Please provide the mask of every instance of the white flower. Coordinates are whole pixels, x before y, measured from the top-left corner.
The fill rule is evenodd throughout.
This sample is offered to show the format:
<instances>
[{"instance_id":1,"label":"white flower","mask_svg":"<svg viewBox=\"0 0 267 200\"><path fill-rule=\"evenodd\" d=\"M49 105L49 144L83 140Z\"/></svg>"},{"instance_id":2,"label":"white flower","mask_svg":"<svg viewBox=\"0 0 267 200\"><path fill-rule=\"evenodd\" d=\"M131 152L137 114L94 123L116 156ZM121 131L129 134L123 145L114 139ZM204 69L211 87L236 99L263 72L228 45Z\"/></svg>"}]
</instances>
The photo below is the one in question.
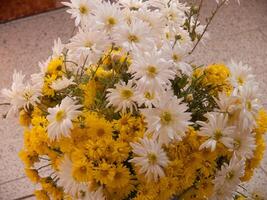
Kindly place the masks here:
<instances>
[{"instance_id":1,"label":"white flower","mask_svg":"<svg viewBox=\"0 0 267 200\"><path fill-rule=\"evenodd\" d=\"M244 128L252 128L255 123L255 119L257 115L260 108L262 108L262 106L258 98L259 94L259 90L257 86L258 85L249 85L249 84L240 88L239 87L239 92L238 96L241 102L241 108L240 115L240 119L242 119L242 123Z\"/></svg>"},{"instance_id":2,"label":"white flower","mask_svg":"<svg viewBox=\"0 0 267 200\"><path fill-rule=\"evenodd\" d=\"M231 76L230 77L230 81L233 86L237 88L241 86L243 86L250 83L250 82L254 82L254 76L252 73L252 69L247 65L243 65L242 62L236 63L232 60L227 66L229 67Z\"/></svg>"},{"instance_id":3,"label":"white flower","mask_svg":"<svg viewBox=\"0 0 267 200\"><path fill-rule=\"evenodd\" d=\"M95 26L102 30L109 32L112 31L113 28L122 24L123 17L122 12L117 5L118 4L108 2L104 2L99 6L98 6L94 13L95 15L94 19L96 24L98 24Z\"/></svg>"},{"instance_id":4,"label":"white flower","mask_svg":"<svg viewBox=\"0 0 267 200\"><path fill-rule=\"evenodd\" d=\"M62 79L58 79L54 81L51 85L51 88L55 90L56 91L64 89L71 85L77 84L74 82L74 78L72 77L69 79L65 77L62 77Z\"/></svg>"},{"instance_id":5,"label":"white flower","mask_svg":"<svg viewBox=\"0 0 267 200\"><path fill-rule=\"evenodd\" d=\"M78 182L73 178L72 173L72 163L70 159L66 156L65 156L63 160L60 164L59 166L59 170L57 174L59 178L58 183L59 186L63 187L65 193L72 195L73 197L77 195L78 197L81 190L85 192L87 189L87 187L85 183L82 183Z\"/></svg>"},{"instance_id":6,"label":"white flower","mask_svg":"<svg viewBox=\"0 0 267 200\"><path fill-rule=\"evenodd\" d=\"M148 91L150 90L141 91L137 90L136 100L139 106L142 107L140 106L144 105L149 108L153 108L152 107L157 105L160 100L160 98L159 94L155 91Z\"/></svg>"},{"instance_id":7,"label":"white flower","mask_svg":"<svg viewBox=\"0 0 267 200\"><path fill-rule=\"evenodd\" d=\"M231 148L233 143L233 139L231 137L235 128L232 126L227 126L228 120L228 116L223 114L224 113L208 113L204 116L207 118L207 122L198 121L197 123L201 126L200 131L197 133L201 136L209 137L208 138L200 147L200 149L207 148L211 148L211 151L214 151L216 147L217 142L219 142L225 145L226 147Z\"/></svg>"},{"instance_id":8,"label":"white flower","mask_svg":"<svg viewBox=\"0 0 267 200\"><path fill-rule=\"evenodd\" d=\"M142 109L141 112L145 117L145 121L147 122L147 133L152 133L154 138L154 139L158 139L160 143L167 144L173 140L181 140L184 135L185 137L185 132L190 124L191 124L189 120L191 119L191 113L186 112L188 108L186 104L181 102L183 100L175 98L177 96L171 96L171 94L167 94L163 93L159 102L159 105L155 108Z\"/></svg>"},{"instance_id":9,"label":"white flower","mask_svg":"<svg viewBox=\"0 0 267 200\"><path fill-rule=\"evenodd\" d=\"M227 114L231 115L237 110L240 108L240 103L239 99L235 96L230 95L230 96L224 93L219 93L218 98L217 100L215 97L215 100L219 108L218 110L222 112L229 113Z\"/></svg>"},{"instance_id":10,"label":"white flower","mask_svg":"<svg viewBox=\"0 0 267 200\"><path fill-rule=\"evenodd\" d=\"M134 48L138 48L140 50L144 50L150 48L153 43L154 38L152 36L151 32L151 28L145 23L141 20L135 19L136 20L132 20L131 24L123 24L117 27L115 27L112 36L116 45L123 47L126 51L130 51Z\"/></svg>"},{"instance_id":11,"label":"white flower","mask_svg":"<svg viewBox=\"0 0 267 200\"><path fill-rule=\"evenodd\" d=\"M84 31L80 29L78 33L72 38L71 37L70 42L67 46L71 52L69 53L74 54L78 57L78 58L82 56L88 56L88 60L92 63L96 63L101 56L104 50L108 47L109 43L108 39L104 33L96 30L91 29L87 30Z\"/></svg>"},{"instance_id":12,"label":"white flower","mask_svg":"<svg viewBox=\"0 0 267 200\"><path fill-rule=\"evenodd\" d=\"M220 171L216 174L214 182L215 186L214 187L214 191L213 198L211 199L222 200L220 199L231 200L233 195L233 193L236 189L238 184L241 182L240 179L244 174L245 170L245 161L242 159L237 158L234 154L230 161L229 165L225 163L222 166ZM224 195L221 193L224 192ZM219 198L222 197L224 198Z\"/></svg>"},{"instance_id":13,"label":"white flower","mask_svg":"<svg viewBox=\"0 0 267 200\"><path fill-rule=\"evenodd\" d=\"M135 16L142 20L143 22L147 23L147 25L151 28L151 32L153 35L153 37L161 38L163 36L164 32L165 24L166 24L162 15L158 10L151 11L147 9L140 9L136 12ZM158 42L157 40L156 42Z\"/></svg>"},{"instance_id":14,"label":"white flower","mask_svg":"<svg viewBox=\"0 0 267 200\"><path fill-rule=\"evenodd\" d=\"M241 127L237 127L234 133L233 138L233 147L232 149L236 156L237 156L240 158L250 159L251 158L254 156L254 151L256 147L255 134L251 133L252 132L248 129L245 129Z\"/></svg>"},{"instance_id":15,"label":"white flower","mask_svg":"<svg viewBox=\"0 0 267 200\"><path fill-rule=\"evenodd\" d=\"M71 8L66 11L71 14L71 18L75 18L75 25L77 26L87 18L91 15L92 11L96 6L96 2L93 0L71 0L71 4L70 2L62 2L63 5L70 7Z\"/></svg>"},{"instance_id":16,"label":"white flower","mask_svg":"<svg viewBox=\"0 0 267 200\"><path fill-rule=\"evenodd\" d=\"M173 71L170 67L169 63L162 58L162 55L160 51L158 51L154 48L149 52L140 52L136 49L134 52L133 58L134 56L133 62L129 69L129 72L133 74L134 78L138 80L137 84L139 89L142 91L148 90L162 92L165 88L166 90L167 85L170 85L170 79L173 79L175 75L175 71Z\"/></svg>"},{"instance_id":17,"label":"white flower","mask_svg":"<svg viewBox=\"0 0 267 200\"><path fill-rule=\"evenodd\" d=\"M134 158L129 161L135 164L135 165L140 167L139 172L139 173L144 174L148 181L152 181L152 180L156 182L159 178L164 177L165 175L163 168L167 166L169 161L167 156L163 149L161 147L159 143L158 143L154 140L146 138L142 138L144 139L140 139L140 142L130 143L130 144L133 149L133 153L135 154Z\"/></svg>"},{"instance_id":18,"label":"white flower","mask_svg":"<svg viewBox=\"0 0 267 200\"><path fill-rule=\"evenodd\" d=\"M191 65L183 61L183 59L188 53L185 48L183 48L178 44L173 44L169 42L165 42L162 48L163 54L163 56L166 60L171 61L172 64L174 68L174 70L180 73L185 74L189 76L191 76L193 70Z\"/></svg>"},{"instance_id":19,"label":"white flower","mask_svg":"<svg viewBox=\"0 0 267 200\"><path fill-rule=\"evenodd\" d=\"M48 108L49 113L47 117L49 124L47 128L48 132L48 135L51 140L59 139L62 135L68 137L70 134L70 130L73 128L72 121L74 119L82 112L77 109L81 109L82 105L74 105L77 103L69 97L66 97L62 100L60 105L57 105L53 108Z\"/></svg>"},{"instance_id":20,"label":"white flower","mask_svg":"<svg viewBox=\"0 0 267 200\"><path fill-rule=\"evenodd\" d=\"M115 106L116 108L115 112L121 111L122 113L126 113L128 108L132 113L134 108L137 109L135 102L136 95L135 93L135 89L136 87L134 86L132 81L128 81L127 85L126 83L122 81L119 83L115 84L115 89L111 88L106 91L110 92L107 94L107 100L110 102L106 105L109 106Z\"/></svg>"},{"instance_id":21,"label":"white flower","mask_svg":"<svg viewBox=\"0 0 267 200\"><path fill-rule=\"evenodd\" d=\"M54 40L54 45L52 49L53 52L52 57L55 58L60 57L62 54L64 47L64 45L62 43L60 38L57 39L59 40Z\"/></svg>"},{"instance_id":22,"label":"white flower","mask_svg":"<svg viewBox=\"0 0 267 200\"><path fill-rule=\"evenodd\" d=\"M122 6L124 8L132 10L137 10L145 6L145 2L144 4L143 0L120 0L119 2Z\"/></svg>"},{"instance_id":23,"label":"white flower","mask_svg":"<svg viewBox=\"0 0 267 200\"><path fill-rule=\"evenodd\" d=\"M39 96L41 96L41 92L39 87L38 85L34 85L34 86L28 83L25 86L24 81L25 76L20 72L15 71L13 74L13 82L11 88L12 89L2 89L1 91L1 95L10 103L11 107L7 113L7 117L9 117L18 113L19 109L23 108L27 111L30 107L30 105L37 105L35 104L39 102Z\"/></svg>"},{"instance_id":24,"label":"white flower","mask_svg":"<svg viewBox=\"0 0 267 200\"><path fill-rule=\"evenodd\" d=\"M82 197L77 200L106 200L106 199L103 193L103 189L100 187L98 190L94 191L87 191L85 192L83 197Z\"/></svg>"}]
</instances>

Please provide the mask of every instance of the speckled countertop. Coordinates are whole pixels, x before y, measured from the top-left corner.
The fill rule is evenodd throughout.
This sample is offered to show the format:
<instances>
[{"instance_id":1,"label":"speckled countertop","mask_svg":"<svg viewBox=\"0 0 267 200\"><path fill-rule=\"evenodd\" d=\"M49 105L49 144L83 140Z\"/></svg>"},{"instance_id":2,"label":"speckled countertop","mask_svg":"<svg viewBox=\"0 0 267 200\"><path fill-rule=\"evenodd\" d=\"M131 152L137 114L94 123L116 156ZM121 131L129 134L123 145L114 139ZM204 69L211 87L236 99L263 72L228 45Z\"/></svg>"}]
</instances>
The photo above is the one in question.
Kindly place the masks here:
<instances>
[{"instance_id":1,"label":"speckled countertop","mask_svg":"<svg viewBox=\"0 0 267 200\"><path fill-rule=\"evenodd\" d=\"M198 47L190 59L199 64L204 64L216 62L227 62L232 58L237 61L243 61L251 66L256 74L261 85L265 107L267 107L267 0L241 0L241 6L233 2L228 6L224 7L215 19L209 29L210 39L203 45ZM30 74L38 70L38 61L47 59L54 41L57 37L61 37L62 41L66 42L71 35L73 28L73 23L69 16L64 9L54 11L0 25L0 88L10 85L12 76L14 69L22 70L26 74ZM0 119L0 200L10 200L27 195L32 194L34 187L23 175L23 167L17 155L19 150L22 146L23 142L22 130L18 125L15 119L11 121ZM267 175L259 168L249 185L249 190L259 192L266 198L267 196ZM206 16L214 5L215 0L206 0L203 12ZM262 164L262 167L267 171L267 154ZM4 112L5 108L0 106L0 113Z\"/></svg>"}]
</instances>

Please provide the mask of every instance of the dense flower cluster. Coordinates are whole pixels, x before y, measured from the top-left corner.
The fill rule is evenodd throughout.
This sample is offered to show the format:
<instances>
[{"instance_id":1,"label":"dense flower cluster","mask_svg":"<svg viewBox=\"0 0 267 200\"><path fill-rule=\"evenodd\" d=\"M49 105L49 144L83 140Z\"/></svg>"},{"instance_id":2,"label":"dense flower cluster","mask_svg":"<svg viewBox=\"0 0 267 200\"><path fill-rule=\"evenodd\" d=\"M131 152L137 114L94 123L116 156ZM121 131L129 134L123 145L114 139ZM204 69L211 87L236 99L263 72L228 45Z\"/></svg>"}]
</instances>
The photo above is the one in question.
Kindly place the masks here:
<instances>
[{"instance_id":1,"label":"dense flower cluster","mask_svg":"<svg viewBox=\"0 0 267 200\"><path fill-rule=\"evenodd\" d=\"M3 89L2 94L11 105L6 117L19 113L20 123L25 127L24 138L24 147L19 155L25 165L25 174L39 187L35 192L37 199L117 200L169 200L173 198L184 199L234 199L239 183L249 180L262 158L264 150L263 134L267 131L267 115L260 102L258 84L251 72L251 68L241 63L215 64L204 67L193 67L184 60L193 47L195 40L202 32L203 28L195 18L187 14L192 11L190 7L177 1L161 0L122 0L115 3L102 2L97 0L72 0L64 3L79 29L67 44L62 44L60 39L55 42L52 55L44 62L40 62L40 72L35 74L27 81L21 72L14 72L11 89Z\"/></svg>"}]
</instances>

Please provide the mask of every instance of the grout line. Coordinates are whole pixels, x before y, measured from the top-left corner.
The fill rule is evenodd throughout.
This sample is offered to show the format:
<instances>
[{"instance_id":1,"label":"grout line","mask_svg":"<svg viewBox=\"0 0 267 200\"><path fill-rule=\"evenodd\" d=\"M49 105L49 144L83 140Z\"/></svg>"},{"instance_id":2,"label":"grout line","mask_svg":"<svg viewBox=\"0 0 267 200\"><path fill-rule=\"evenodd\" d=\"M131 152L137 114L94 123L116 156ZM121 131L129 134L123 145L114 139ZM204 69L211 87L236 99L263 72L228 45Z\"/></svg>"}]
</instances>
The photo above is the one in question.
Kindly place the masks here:
<instances>
[{"instance_id":1,"label":"grout line","mask_svg":"<svg viewBox=\"0 0 267 200\"><path fill-rule=\"evenodd\" d=\"M12 200L22 200L27 199L31 197L32 197L36 196L33 194L29 194L31 195L28 195L14 199Z\"/></svg>"},{"instance_id":2,"label":"grout line","mask_svg":"<svg viewBox=\"0 0 267 200\"><path fill-rule=\"evenodd\" d=\"M26 176L21 176L23 177L20 177L10 180L3 182L0 183L0 186L14 181L20 180L26 178Z\"/></svg>"}]
</instances>

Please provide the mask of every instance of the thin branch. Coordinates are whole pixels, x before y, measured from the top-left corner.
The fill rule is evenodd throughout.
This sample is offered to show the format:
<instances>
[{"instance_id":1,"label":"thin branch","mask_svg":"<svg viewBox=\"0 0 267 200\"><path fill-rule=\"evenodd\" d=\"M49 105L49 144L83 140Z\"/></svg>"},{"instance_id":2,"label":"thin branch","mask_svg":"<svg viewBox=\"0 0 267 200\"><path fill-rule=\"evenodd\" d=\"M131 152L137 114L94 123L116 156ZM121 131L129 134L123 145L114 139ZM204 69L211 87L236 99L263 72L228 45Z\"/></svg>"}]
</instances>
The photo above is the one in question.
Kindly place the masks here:
<instances>
[{"instance_id":1,"label":"thin branch","mask_svg":"<svg viewBox=\"0 0 267 200\"><path fill-rule=\"evenodd\" d=\"M0 103L0 106L10 105L10 103Z\"/></svg>"},{"instance_id":2,"label":"thin branch","mask_svg":"<svg viewBox=\"0 0 267 200\"><path fill-rule=\"evenodd\" d=\"M209 18L208 19L207 26L206 24L205 28L200 36L197 41L193 48L189 53L190 54L194 53L193 52L196 48L206 32L213 19L219 10L225 3L228 0L224 0L220 3L222 4L217 4L216 8L212 13L211 17Z\"/></svg>"},{"instance_id":3,"label":"thin branch","mask_svg":"<svg viewBox=\"0 0 267 200\"><path fill-rule=\"evenodd\" d=\"M51 166L51 164L47 164L47 165L42 166L38 168L37 167L37 171L38 171L46 167Z\"/></svg>"}]
</instances>

